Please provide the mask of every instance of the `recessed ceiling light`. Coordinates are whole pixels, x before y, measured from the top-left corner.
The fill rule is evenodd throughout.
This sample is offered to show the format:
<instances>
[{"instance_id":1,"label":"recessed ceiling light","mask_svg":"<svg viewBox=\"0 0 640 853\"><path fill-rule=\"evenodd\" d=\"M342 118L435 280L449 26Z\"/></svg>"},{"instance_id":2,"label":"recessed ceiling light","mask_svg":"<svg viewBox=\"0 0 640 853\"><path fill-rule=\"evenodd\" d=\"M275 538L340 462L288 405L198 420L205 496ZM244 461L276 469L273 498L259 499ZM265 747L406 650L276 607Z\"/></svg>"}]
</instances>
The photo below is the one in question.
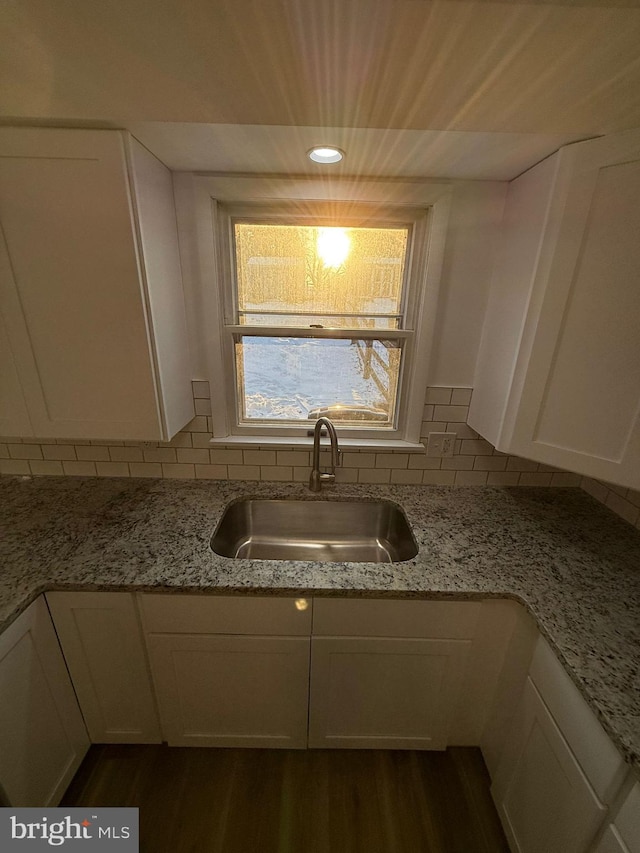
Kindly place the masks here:
<instances>
[{"instance_id":1,"label":"recessed ceiling light","mask_svg":"<svg viewBox=\"0 0 640 853\"><path fill-rule=\"evenodd\" d=\"M342 160L344 156L344 152L338 148L331 146L316 146L308 151L308 156L313 162L324 164L329 164L336 163Z\"/></svg>"}]
</instances>

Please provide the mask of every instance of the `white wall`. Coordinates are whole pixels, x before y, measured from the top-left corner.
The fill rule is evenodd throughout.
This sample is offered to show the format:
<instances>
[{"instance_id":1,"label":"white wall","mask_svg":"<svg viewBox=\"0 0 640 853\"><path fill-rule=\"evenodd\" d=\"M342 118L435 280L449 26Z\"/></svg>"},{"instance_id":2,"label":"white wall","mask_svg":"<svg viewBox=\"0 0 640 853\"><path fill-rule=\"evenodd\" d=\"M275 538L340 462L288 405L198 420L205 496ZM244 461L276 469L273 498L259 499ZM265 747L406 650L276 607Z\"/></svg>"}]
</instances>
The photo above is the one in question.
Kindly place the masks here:
<instances>
[{"instance_id":1,"label":"white wall","mask_svg":"<svg viewBox=\"0 0 640 853\"><path fill-rule=\"evenodd\" d=\"M436 334L428 381L429 386L472 387L491 279L494 259L508 182L477 182L456 183L453 195L442 275Z\"/></svg>"}]
</instances>

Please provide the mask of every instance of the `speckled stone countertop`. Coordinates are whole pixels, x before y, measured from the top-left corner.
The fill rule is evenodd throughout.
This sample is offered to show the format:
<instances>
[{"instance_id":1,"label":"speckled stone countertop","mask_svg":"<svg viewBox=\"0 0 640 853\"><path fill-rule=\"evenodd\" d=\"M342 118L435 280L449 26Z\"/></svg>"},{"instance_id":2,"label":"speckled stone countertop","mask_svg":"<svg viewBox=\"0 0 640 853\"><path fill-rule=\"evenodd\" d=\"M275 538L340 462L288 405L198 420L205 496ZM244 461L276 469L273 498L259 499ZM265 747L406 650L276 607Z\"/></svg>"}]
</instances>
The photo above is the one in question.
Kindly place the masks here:
<instances>
[{"instance_id":1,"label":"speckled stone countertop","mask_svg":"<svg viewBox=\"0 0 640 853\"><path fill-rule=\"evenodd\" d=\"M242 496L318 499L301 484L66 478L0 478L0 630L42 592L54 589L87 589L227 593L344 595L443 598L514 598L526 607L627 761L640 771L640 534L579 489L467 488L395 486L340 486L323 492L319 499L386 498L403 506L420 548L416 559L396 564L287 562L234 560L215 555L209 548L209 538L227 502Z\"/></svg>"}]
</instances>

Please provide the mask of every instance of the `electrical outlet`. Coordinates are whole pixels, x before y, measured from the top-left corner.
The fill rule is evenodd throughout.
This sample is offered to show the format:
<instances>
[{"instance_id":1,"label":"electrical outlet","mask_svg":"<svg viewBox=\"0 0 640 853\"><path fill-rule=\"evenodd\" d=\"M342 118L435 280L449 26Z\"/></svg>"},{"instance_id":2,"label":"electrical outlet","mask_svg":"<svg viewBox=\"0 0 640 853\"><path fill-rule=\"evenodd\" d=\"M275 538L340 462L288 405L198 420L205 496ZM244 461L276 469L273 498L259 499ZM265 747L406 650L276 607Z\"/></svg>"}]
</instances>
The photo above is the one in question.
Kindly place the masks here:
<instances>
[{"instance_id":1,"label":"electrical outlet","mask_svg":"<svg viewBox=\"0 0 640 853\"><path fill-rule=\"evenodd\" d=\"M454 453L456 437L456 433L441 432L432 432L428 434L427 449L427 456L432 457L452 457Z\"/></svg>"}]
</instances>

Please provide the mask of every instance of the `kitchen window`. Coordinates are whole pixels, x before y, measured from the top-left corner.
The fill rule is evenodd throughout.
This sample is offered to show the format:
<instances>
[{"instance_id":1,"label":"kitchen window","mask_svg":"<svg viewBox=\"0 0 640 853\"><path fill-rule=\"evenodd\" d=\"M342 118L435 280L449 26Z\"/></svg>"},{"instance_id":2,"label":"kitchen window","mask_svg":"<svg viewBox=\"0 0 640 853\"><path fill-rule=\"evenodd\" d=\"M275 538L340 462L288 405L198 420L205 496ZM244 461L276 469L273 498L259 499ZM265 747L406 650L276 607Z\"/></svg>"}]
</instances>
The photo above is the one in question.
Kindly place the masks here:
<instances>
[{"instance_id":1,"label":"kitchen window","mask_svg":"<svg viewBox=\"0 0 640 853\"><path fill-rule=\"evenodd\" d=\"M347 202L275 202L225 203L211 199L217 293L214 310L218 317L219 335L211 337L211 364L214 441L247 441L264 444L307 439L316 419L325 414L333 420L345 445L418 448L427 368L438 289L428 285L439 277L447 205L437 224L433 206L358 204ZM434 220L440 237L433 253Z\"/></svg>"}]
</instances>

